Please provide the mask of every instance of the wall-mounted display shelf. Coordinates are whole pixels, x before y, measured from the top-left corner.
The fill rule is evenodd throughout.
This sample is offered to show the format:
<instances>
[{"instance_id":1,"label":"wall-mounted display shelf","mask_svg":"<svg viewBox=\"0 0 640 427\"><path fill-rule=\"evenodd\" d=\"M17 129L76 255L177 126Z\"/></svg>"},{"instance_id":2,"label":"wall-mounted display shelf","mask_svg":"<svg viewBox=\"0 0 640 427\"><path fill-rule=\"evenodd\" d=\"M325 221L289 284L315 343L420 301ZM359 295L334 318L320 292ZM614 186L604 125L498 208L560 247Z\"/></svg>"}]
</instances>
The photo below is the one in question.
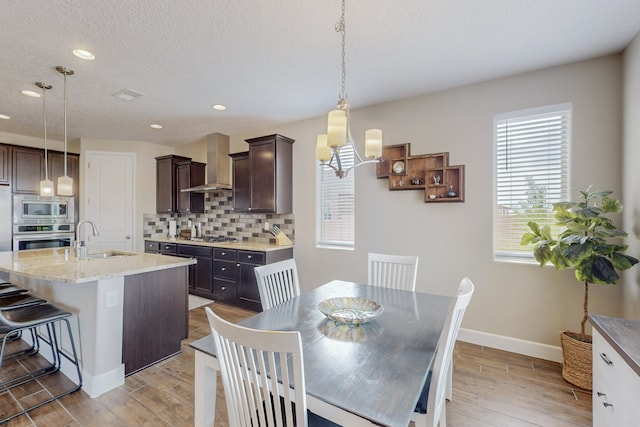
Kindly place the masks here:
<instances>
[{"instance_id":1,"label":"wall-mounted display shelf","mask_svg":"<svg viewBox=\"0 0 640 427\"><path fill-rule=\"evenodd\" d=\"M410 143L396 145L383 146L381 161L377 165L377 178L388 178L389 191L406 190L423 190L425 203L464 202L464 165L449 165L449 152L410 155Z\"/></svg>"},{"instance_id":2,"label":"wall-mounted display shelf","mask_svg":"<svg viewBox=\"0 0 640 427\"><path fill-rule=\"evenodd\" d=\"M377 178L385 178L391 176L401 176L406 175L406 170L407 158L410 154L410 143L395 145L383 146L382 155L379 162L376 167Z\"/></svg>"}]
</instances>

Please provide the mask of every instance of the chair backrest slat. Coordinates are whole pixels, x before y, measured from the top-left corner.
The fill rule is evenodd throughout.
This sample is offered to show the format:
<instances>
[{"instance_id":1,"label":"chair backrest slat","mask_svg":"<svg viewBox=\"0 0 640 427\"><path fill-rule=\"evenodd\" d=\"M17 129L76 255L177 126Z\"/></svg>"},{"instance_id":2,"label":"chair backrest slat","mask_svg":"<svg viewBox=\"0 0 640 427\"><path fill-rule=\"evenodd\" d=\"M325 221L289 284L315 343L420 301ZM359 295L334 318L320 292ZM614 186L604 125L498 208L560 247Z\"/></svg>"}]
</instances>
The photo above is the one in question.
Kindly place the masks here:
<instances>
[{"instance_id":1,"label":"chair backrest slat","mask_svg":"<svg viewBox=\"0 0 640 427\"><path fill-rule=\"evenodd\" d=\"M368 253L368 284L370 285L405 290L415 291L417 274L418 260L418 256L406 256Z\"/></svg>"},{"instance_id":2,"label":"chair backrest slat","mask_svg":"<svg viewBox=\"0 0 640 427\"><path fill-rule=\"evenodd\" d=\"M230 427L267 426L308 426L307 408L301 336L298 331L268 331L252 329L230 323L216 315L210 308L206 307L205 311L209 321L214 342L225 393Z\"/></svg>"},{"instance_id":3,"label":"chair backrest slat","mask_svg":"<svg viewBox=\"0 0 640 427\"><path fill-rule=\"evenodd\" d=\"M448 314L443 331L440 338L432 372L431 383L427 404L427 418L433 420L426 425L436 425L445 410L445 405L447 381L447 377L452 361L454 347L466 309L470 302L475 289L472 281L466 277L460 282L456 298L450 306Z\"/></svg>"},{"instance_id":4,"label":"chair backrest slat","mask_svg":"<svg viewBox=\"0 0 640 427\"><path fill-rule=\"evenodd\" d=\"M300 295L300 288L295 260L293 258L262 266L256 267L254 269L263 310L266 310L274 306Z\"/></svg>"}]
</instances>

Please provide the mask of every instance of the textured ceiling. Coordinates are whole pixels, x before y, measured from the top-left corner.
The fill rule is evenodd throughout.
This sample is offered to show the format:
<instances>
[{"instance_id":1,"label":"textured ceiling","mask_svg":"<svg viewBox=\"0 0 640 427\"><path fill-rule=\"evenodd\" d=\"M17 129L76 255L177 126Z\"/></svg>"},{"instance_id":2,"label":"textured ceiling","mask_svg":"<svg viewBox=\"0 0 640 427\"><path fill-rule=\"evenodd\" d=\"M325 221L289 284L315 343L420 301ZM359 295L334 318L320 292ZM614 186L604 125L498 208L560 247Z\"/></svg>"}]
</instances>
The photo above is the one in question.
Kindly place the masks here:
<instances>
[{"instance_id":1,"label":"textured ceiling","mask_svg":"<svg viewBox=\"0 0 640 427\"><path fill-rule=\"evenodd\" d=\"M340 91L340 35L333 30L341 11L340 0L4 0L0 11L0 114L11 116L11 120L0 120L0 131L35 137L42 137L42 101L19 94L22 89L38 90L33 83L40 80L55 86L47 95L48 134L51 139L63 140L63 77L53 68L60 64L76 71L68 80L68 139L97 138L145 141L176 146L215 132L238 134L320 115L334 107ZM412 96L621 51L640 30L640 1L632 0L347 0L347 93L354 108ZM127 88L145 94L129 103L111 95ZM83 61L70 54L74 48L84 48L96 54L96 61ZM216 112L211 107L215 102L227 105L227 111ZM152 122L164 125L162 131L149 128Z\"/></svg>"}]
</instances>

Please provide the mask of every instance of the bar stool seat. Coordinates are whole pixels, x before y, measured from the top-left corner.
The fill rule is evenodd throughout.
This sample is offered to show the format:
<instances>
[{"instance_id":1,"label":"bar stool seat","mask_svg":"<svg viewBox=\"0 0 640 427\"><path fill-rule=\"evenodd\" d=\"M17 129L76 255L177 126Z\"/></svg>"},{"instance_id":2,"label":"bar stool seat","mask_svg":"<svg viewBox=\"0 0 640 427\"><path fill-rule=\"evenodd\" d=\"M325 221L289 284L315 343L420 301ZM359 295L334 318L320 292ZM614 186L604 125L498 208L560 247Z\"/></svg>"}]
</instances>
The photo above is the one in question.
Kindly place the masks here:
<instances>
[{"instance_id":1,"label":"bar stool seat","mask_svg":"<svg viewBox=\"0 0 640 427\"><path fill-rule=\"evenodd\" d=\"M18 294L23 293L27 293L28 291L29 290L10 284L4 284L0 285L0 296L5 296Z\"/></svg>"},{"instance_id":2,"label":"bar stool seat","mask_svg":"<svg viewBox=\"0 0 640 427\"><path fill-rule=\"evenodd\" d=\"M49 365L35 369L31 371L0 383L0 388L6 390L32 381L59 371L61 366L63 357L76 367L77 383L69 390L64 391L0 420L0 424L34 409L56 400L80 389L82 385L82 378L74 340L69 320L72 314L50 303L43 303L24 307L5 310L0 310L0 333L5 333L0 350L0 373L5 365L12 362L4 359L8 338L15 333L20 333L25 330L39 328L46 333L47 338L36 332L34 336L35 341L42 341L49 345L53 360ZM56 323L60 324L60 333L62 333L62 323L65 323L71 350L70 356L60 347Z\"/></svg>"},{"instance_id":3,"label":"bar stool seat","mask_svg":"<svg viewBox=\"0 0 640 427\"><path fill-rule=\"evenodd\" d=\"M0 296L0 311L11 310L46 303L46 300L25 292L25 293L12 294L3 296ZM31 356L38 352L38 341L35 336L36 332L34 328L30 328L32 344L28 347L4 355L4 359L13 359ZM22 335L21 331L13 334L7 339L14 341L20 339Z\"/></svg>"},{"instance_id":4,"label":"bar stool seat","mask_svg":"<svg viewBox=\"0 0 640 427\"><path fill-rule=\"evenodd\" d=\"M46 302L46 300L33 295L27 292L21 292L21 293L6 295L4 296L0 295L0 311L8 310L25 307L33 305L37 305L42 304Z\"/></svg>"}]
</instances>

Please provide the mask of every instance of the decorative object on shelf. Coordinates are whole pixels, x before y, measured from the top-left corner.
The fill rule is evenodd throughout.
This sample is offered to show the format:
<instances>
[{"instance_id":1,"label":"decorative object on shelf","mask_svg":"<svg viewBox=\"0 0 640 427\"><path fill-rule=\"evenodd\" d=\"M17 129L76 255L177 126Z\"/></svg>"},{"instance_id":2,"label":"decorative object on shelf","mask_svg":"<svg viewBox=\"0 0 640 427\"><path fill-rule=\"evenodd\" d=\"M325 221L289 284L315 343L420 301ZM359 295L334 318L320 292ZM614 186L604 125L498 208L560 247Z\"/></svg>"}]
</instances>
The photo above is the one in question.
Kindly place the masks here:
<instances>
[{"instance_id":1,"label":"decorative object on shelf","mask_svg":"<svg viewBox=\"0 0 640 427\"><path fill-rule=\"evenodd\" d=\"M433 177L433 180L435 185L439 185L440 183L441 178L440 175L437 175Z\"/></svg>"},{"instance_id":2,"label":"decorative object on shelf","mask_svg":"<svg viewBox=\"0 0 640 427\"><path fill-rule=\"evenodd\" d=\"M580 333L564 331L560 334L564 360L562 372L563 378L572 384L588 390L592 390L592 337L585 333L585 324L588 318L588 287L589 283L604 284L617 284L619 277L618 271L626 270L638 263L638 259L623 253L629 246L615 243L611 240L626 238L627 233L617 228L605 214L620 214L624 208L619 201L609 198L610 190L592 192L590 187L580 193L583 200L579 202L561 202L552 204L557 224L565 227L557 236L553 237L550 225L541 226L532 220L528 224L531 231L522 235L521 245L533 244L533 253L540 266L551 263L559 270L569 268L575 269L575 278L584 284L583 316Z\"/></svg>"},{"instance_id":3,"label":"decorative object on shelf","mask_svg":"<svg viewBox=\"0 0 640 427\"><path fill-rule=\"evenodd\" d=\"M328 117L327 134L321 134L317 136L316 157L324 166L331 167L339 178L346 177L349 171L358 166L369 163L377 163L382 151L382 131L378 129L370 129L365 131L365 157L371 159L364 162L356 149L350 128L350 107L346 93L345 31L346 27L345 20L345 0L342 0L342 12L340 20L335 27L336 31L342 34L342 89L336 109L329 112ZM344 170L340 156L340 149L348 144L352 146L354 155L353 164Z\"/></svg>"},{"instance_id":4,"label":"decorative object on shelf","mask_svg":"<svg viewBox=\"0 0 640 427\"><path fill-rule=\"evenodd\" d=\"M447 197L452 197L450 198L457 197L457 194L453 187L454 186L450 186L450 188L448 192L447 193Z\"/></svg>"},{"instance_id":5,"label":"decorative object on shelf","mask_svg":"<svg viewBox=\"0 0 640 427\"><path fill-rule=\"evenodd\" d=\"M45 180L40 180L40 196L54 196L54 188L53 183L48 177L48 168L49 170L48 161L47 138L47 130L46 107L46 91L52 89L52 85L47 84L40 82L36 82L35 85L42 89L43 107L44 138L44 153L45 175Z\"/></svg>"},{"instance_id":6,"label":"decorative object on shelf","mask_svg":"<svg viewBox=\"0 0 640 427\"><path fill-rule=\"evenodd\" d=\"M399 160L400 161L395 161L392 167L393 168L393 172L397 174L401 174L405 172L405 165L403 161Z\"/></svg>"},{"instance_id":7,"label":"decorative object on shelf","mask_svg":"<svg viewBox=\"0 0 640 427\"><path fill-rule=\"evenodd\" d=\"M347 324L360 324L367 323L375 319L381 315L383 311L383 306L375 301L359 297L336 297L323 300L318 304L318 308L326 317L335 321Z\"/></svg>"},{"instance_id":8,"label":"decorative object on shelf","mask_svg":"<svg viewBox=\"0 0 640 427\"><path fill-rule=\"evenodd\" d=\"M64 76L64 176L58 177L58 195L71 196L74 194L73 189L73 179L68 176L67 169L67 76L74 74L74 71L66 67L61 66L57 66L56 70Z\"/></svg>"}]
</instances>

